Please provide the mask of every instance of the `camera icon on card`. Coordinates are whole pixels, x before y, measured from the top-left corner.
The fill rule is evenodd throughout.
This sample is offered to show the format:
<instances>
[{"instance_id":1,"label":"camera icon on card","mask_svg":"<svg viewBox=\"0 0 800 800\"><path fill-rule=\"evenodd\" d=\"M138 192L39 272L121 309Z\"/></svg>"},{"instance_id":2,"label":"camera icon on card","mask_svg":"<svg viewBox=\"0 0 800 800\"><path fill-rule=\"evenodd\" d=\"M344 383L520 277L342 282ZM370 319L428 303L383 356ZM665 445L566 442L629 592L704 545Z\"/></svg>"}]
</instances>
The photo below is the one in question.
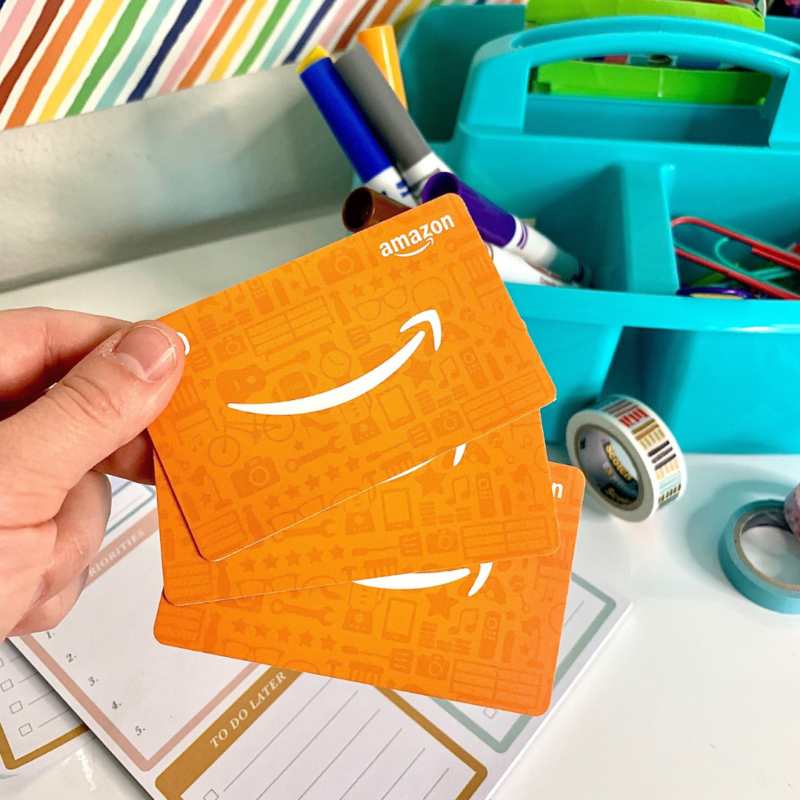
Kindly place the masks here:
<instances>
[{"instance_id":1,"label":"camera icon on card","mask_svg":"<svg viewBox=\"0 0 800 800\"><path fill-rule=\"evenodd\" d=\"M452 410L447 410L431 421L431 425L436 436L443 437L453 432L458 430L464 426L463 420L460 414Z\"/></svg>"},{"instance_id":2,"label":"camera icon on card","mask_svg":"<svg viewBox=\"0 0 800 800\"><path fill-rule=\"evenodd\" d=\"M430 656L420 656L417 661L416 674L420 676L438 680L446 680L449 669L449 663L440 654L435 654Z\"/></svg>"},{"instance_id":3,"label":"camera icon on card","mask_svg":"<svg viewBox=\"0 0 800 800\"><path fill-rule=\"evenodd\" d=\"M428 552L432 554L437 554L456 551L459 545L459 541L455 531L448 529L440 529L436 531L426 534L425 539Z\"/></svg>"},{"instance_id":4,"label":"camera icon on card","mask_svg":"<svg viewBox=\"0 0 800 800\"><path fill-rule=\"evenodd\" d=\"M231 473L231 480L235 490L241 498L248 497L278 482L280 477L273 460L267 457L257 456L245 462L241 468Z\"/></svg>"},{"instance_id":5,"label":"camera icon on card","mask_svg":"<svg viewBox=\"0 0 800 800\"><path fill-rule=\"evenodd\" d=\"M355 274L364 270L364 265L357 252L350 248L341 247L332 251L328 257L321 259L318 263L319 272L325 284L332 285Z\"/></svg>"}]
</instances>

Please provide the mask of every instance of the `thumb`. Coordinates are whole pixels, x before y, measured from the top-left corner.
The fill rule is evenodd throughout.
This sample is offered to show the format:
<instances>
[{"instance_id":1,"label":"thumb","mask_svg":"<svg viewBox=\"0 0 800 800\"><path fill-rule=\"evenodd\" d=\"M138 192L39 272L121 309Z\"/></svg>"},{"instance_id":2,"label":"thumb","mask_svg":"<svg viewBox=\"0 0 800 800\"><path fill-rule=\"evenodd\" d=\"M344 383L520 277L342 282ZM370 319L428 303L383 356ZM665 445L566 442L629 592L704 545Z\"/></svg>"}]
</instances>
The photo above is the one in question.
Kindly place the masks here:
<instances>
[{"instance_id":1,"label":"thumb","mask_svg":"<svg viewBox=\"0 0 800 800\"><path fill-rule=\"evenodd\" d=\"M168 403L180 380L184 361L184 348L179 335L160 322L141 322L114 334L98 346L42 397L15 415L0 423L0 440L3 444L0 462L0 484L10 491L3 494L35 500L35 516L38 520L49 519L58 511L66 493L96 464L133 439L157 417ZM24 508L1 510L12 514L4 520L4 525L31 524L31 502Z\"/></svg>"}]
</instances>

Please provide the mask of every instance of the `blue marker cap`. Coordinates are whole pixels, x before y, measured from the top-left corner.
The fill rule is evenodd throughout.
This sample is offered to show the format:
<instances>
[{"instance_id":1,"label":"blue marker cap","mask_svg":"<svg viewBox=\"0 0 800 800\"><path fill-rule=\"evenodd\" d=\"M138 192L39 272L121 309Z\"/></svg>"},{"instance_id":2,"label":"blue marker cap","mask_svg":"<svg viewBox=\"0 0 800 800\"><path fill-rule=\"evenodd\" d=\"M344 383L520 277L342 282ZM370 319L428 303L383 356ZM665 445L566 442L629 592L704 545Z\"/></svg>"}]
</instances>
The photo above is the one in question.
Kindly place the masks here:
<instances>
[{"instance_id":1,"label":"blue marker cap","mask_svg":"<svg viewBox=\"0 0 800 800\"><path fill-rule=\"evenodd\" d=\"M370 129L355 99L337 72L331 59L326 57L314 62L300 73L300 77L334 135L362 182L367 183L393 164Z\"/></svg>"}]
</instances>

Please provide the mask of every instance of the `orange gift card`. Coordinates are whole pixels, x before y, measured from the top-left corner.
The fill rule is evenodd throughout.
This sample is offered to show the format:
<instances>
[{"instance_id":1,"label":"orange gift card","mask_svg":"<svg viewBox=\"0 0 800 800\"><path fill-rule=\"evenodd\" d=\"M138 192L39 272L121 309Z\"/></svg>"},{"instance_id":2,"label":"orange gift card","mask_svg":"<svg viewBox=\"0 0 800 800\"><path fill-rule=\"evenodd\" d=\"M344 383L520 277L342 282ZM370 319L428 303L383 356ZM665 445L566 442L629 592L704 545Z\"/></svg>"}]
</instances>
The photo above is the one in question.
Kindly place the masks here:
<instances>
[{"instance_id":1,"label":"orange gift card","mask_svg":"<svg viewBox=\"0 0 800 800\"><path fill-rule=\"evenodd\" d=\"M152 439L199 550L208 560L219 560L422 463L541 408L555 398L555 389L461 200L448 195L162 318L185 337L188 349L185 374L169 407L150 428Z\"/></svg>"},{"instance_id":2,"label":"orange gift card","mask_svg":"<svg viewBox=\"0 0 800 800\"><path fill-rule=\"evenodd\" d=\"M583 475L573 467L551 464L551 472L561 535L560 549L553 555L435 573L419 573L348 584L306 589L239 600L175 607L162 598L155 626L155 637L164 644L346 679L531 715L543 714L548 708L553 684L583 492ZM165 496L170 508L162 510L162 524L184 525L178 507Z\"/></svg>"},{"instance_id":3,"label":"orange gift card","mask_svg":"<svg viewBox=\"0 0 800 800\"><path fill-rule=\"evenodd\" d=\"M554 553L558 547L558 530L540 416L538 411L455 450L440 457L408 474L385 483L216 563L202 558L187 527L170 524L169 518L160 526L165 595L175 606L230 599L410 572L426 571ZM171 489L157 462L156 483L162 513L172 513L162 500Z\"/></svg>"}]
</instances>

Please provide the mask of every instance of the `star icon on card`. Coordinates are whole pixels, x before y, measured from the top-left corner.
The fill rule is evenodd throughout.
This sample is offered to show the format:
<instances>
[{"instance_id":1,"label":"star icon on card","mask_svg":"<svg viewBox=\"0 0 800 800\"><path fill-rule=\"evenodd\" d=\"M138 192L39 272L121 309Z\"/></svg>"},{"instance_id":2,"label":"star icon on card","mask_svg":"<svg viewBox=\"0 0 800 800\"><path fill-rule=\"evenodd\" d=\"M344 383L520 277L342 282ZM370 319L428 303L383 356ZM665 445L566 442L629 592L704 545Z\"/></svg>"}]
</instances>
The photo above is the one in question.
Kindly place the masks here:
<instances>
[{"instance_id":1,"label":"star icon on card","mask_svg":"<svg viewBox=\"0 0 800 800\"><path fill-rule=\"evenodd\" d=\"M293 551L291 551L286 557L288 565L299 565L300 555Z\"/></svg>"},{"instance_id":2,"label":"star icon on card","mask_svg":"<svg viewBox=\"0 0 800 800\"><path fill-rule=\"evenodd\" d=\"M425 594L425 597L429 604L428 617L438 615L449 620L452 607L457 604L457 600L450 598L448 594L446 586L441 586L437 592Z\"/></svg>"},{"instance_id":3,"label":"star icon on card","mask_svg":"<svg viewBox=\"0 0 800 800\"><path fill-rule=\"evenodd\" d=\"M255 632L260 638L264 639L268 636L269 630L266 625L261 624L254 626Z\"/></svg>"},{"instance_id":4,"label":"star icon on card","mask_svg":"<svg viewBox=\"0 0 800 800\"><path fill-rule=\"evenodd\" d=\"M424 381L428 380L433 381L434 379L430 369L430 362L418 359L413 359L410 364L409 368L405 370L403 374L411 378L414 384L415 390L419 388Z\"/></svg>"},{"instance_id":5,"label":"star icon on card","mask_svg":"<svg viewBox=\"0 0 800 800\"><path fill-rule=\"evenodd\" d=\"M327 469L324 474L331 480L339 479L340 472L338 468L332 466Z\"/></svg>"},{"instance_id":6,"label":"star icon on card","mask_svg":"<svg viewBox=\"0 0 800 800\"><path fill-rule=\"evenodd\" d=\"M243 620L237 618L232 624L233 630L237 633L241 634L245 632L248 626Z\"/></svg>"},{"instance_id":7,"label":"star icon on card","mask_svg":"<svg viewBox=\"0 0 800 800\"><path fill-rule=\"evenodd\" d=\"M309 647L313 642L313 637L310 633L306 632L299 635L299 641L300 645Z\"/></svg>"},{"instance_id":8,"label":"star icon on card","mask_svg":"<svg viewBox=\"0 0 800 800\"><path fill-rule=\"evenodd\" d=\"M263 559L264 567L269 570L273 569L277 566L278 560L276 557L270 554Z\"/></svg>"},{"instance_id":9,"label":"star icon on card","mask_svg":"<svg viewBox=\"0 0 800 800\"><path fill-rule=\"evenodd\" d=\"M422 488L423 497L431 493L445 494L442 485L445 478L445 473L439 473L430 465L412 474L414 479L419 482Z\"/></svg>"},{"instance_id":10,"label":"star icon on card","mask_svg":"<svg viewBox=\"0 0 800 800\"><path fill-rule=\"evenodd\" d=\"M287 642L288 644L290 638L291 632L287 627L283 627L283 628L277 631L277 636L279 641Z\"/></svg>"},{"instance_id":11,"label":"star icon on card","mask_svg":"<svg viewBox=\"0 0 800 800\"><path fill-rule=\"evenodd\" d=\"M310 476L305 483L310 490L312 490L319 487L320 481L317 476Z\"/></svg>"},{"instance_id":12,"label":"star icon on card","mask_svg":"<svg viewBox=\"0 0 800 800\"><path fill-rule=\"evenodd\" d=\"M322 552L315 547L308 553L311 563L321 562L322 558Z\"/></svg>"},{"instance_id":13,"label":"star icon on card","mask_svg":"<svg viewBox=\"0 0 800 800\"><path fill-rule=\"evenodd\" d=\"M253 572L255 567L256 562L252 560L252 559L248 557L242 561L242 567L245 572Z\"/></svg>"},{"instance_id":14,"label":"star icon on card","mask_svg":"<svg viewBox=\"0 0 800 800\"><path fill-rule=\"evenodd\" d=\"M324 650L332 650L335 643L335 639L333 639L329 634L325 637L319 640Z\"/></svg>"},{"instance_id":15,"label":"star icon on card","mask_svg":"<svg viewBox=\"0 0 800 800\"><path fill-rule=\"evenodd\" d=\"M353 457L349 457L345 465L351 472L358 468L359 463L359 459Z\"/></svg>"},{"instance_id":16,"label":"star icon on card","mask_svg":"<svg viewBox=\"0 0 800 800\"><path fill-rule=\"evenodd\" d=\"M340 560L343 556L345 550L338 545L333 546L329 552L334 560Z\"/></svg>"}]
</instances>

